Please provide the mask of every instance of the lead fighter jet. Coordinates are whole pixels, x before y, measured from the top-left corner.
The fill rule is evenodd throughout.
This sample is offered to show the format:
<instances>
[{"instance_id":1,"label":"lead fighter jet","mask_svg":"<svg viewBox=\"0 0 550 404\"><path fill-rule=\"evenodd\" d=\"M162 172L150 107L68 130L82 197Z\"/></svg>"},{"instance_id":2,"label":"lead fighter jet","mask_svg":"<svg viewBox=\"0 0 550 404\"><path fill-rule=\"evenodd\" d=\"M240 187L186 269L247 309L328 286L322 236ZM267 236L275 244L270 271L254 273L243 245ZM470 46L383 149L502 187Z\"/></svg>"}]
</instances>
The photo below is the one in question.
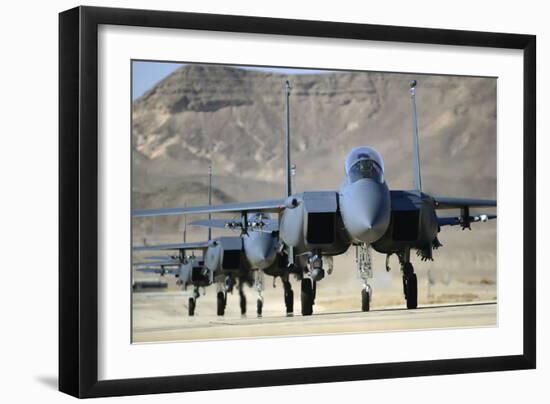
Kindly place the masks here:
<instances>
[{"instance_id":1,"label":"lead fighter jet","mask_svg":"<svg viewBox=\"0 0 550 404\"><path fill-rule=\"evenodd\" d=\"M164 209L139 210L132 213L134 217L181 215L197 213L237 213L241 215L243 231L248 232L248 213L277 213L279 217L279 236L287 256L289 272L300 271L302 315L312 315L316 291L316 283L324 279L326 258L345 253L352 244L356 247L357 270L363 286L361 294L361 307L363 311L369 311L372 291L368 281L372 276L371 254L373 249L386 255L386 269L390 269L387 261L392 254L396 254L401 266L404 294L408 309L417 308L417 280L411 260L411 250L415 250L422 260L433 260L432 250L441 246L437 236L441 226L456 225L470 229L470 223L496 218L495 214L471 215L470 208L496 207L496 200L432 196L422 191L418 132L416 120L416 81L410 82L410 92L413 122L413 188L409 190L390 190L385 180L383 159L373 147L365 146L354 148L345 159L345 176L339 191L308 191L293 195L290 186L290 166L288 101L291 87L286 82L287 118L286 143L287 196L282 199L217 205ZM448 209L460 209L460 216L439 217L436 212Z\"/></svg>"}]
</instances>

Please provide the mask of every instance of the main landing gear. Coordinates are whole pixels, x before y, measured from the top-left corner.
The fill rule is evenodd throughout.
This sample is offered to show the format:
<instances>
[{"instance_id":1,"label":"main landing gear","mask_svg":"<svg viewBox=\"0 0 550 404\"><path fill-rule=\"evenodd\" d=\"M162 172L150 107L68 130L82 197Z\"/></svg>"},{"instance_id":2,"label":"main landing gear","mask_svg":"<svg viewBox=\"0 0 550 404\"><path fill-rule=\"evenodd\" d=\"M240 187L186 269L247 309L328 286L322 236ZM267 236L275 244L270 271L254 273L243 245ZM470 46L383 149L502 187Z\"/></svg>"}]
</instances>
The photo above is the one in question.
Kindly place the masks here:
<instances>
[{"instance_id":1,"label":"main landing gear","mask_svg":"<svg viewBox=\"0 0 550 404\"><path fill-rule=\"evenodd\" d=\"M233 278L231 276L227 276L223 282L217 282L217 296L216 300L217 302L217 316L224 316L227 302L227 293L232 291L234 286L233 282Z\"/></svg>"},{"instance_id":2,"label":"main landing gear","mask_svg":"<svg viewBox=\"0 0 550 404\"><path fill-rule=\"evenodd\" d=\"M414 271L413 265L409 262L403 265L403 290L407 305L407 309L417 309L417 299L418 295L417 284L417 277Z\"/></svg>"},{"instance_id":3,"label":"main landing gear","mask_svg":"<svg viewBox=\"0 0 550 404\"><path fill-rule=\"evenodd\" d=\"M399 255L401 265L403 284L403 291L406 301L407 309L416 309L418 302L418 296L417 277L414 271L413 265L410 262L410 249L408 249L401 255Z\"/></svg>"},{"instance_id":4,"label":"main landing gear","mask_svg":"<svg viewBox=\"0 0 550 404\"><path fill-rule=\"evenodd\" d=\"M194 286L193 294L190 298L189 296L188 305L188 315L190 316L194 316L195 312L196 305L196 301L199 297L200 295L198 286Z\"/></svg>"},{"instance_id":5,"label":"main landing gear","mask_svg":"<svg viewBox=\"0 0 550 404\"><path fill-rule=\"evenodd\" d=\"M307 316L312 315L313 311L313 307L315 299L316 287L316 282L309 278L303 278L301 281L301 312L303 316Z\"/></svg>"},{"instance_id":6,"label":"main landing gear","mask_svg":"<svg viewBox=\"0 0 550 404\"><path fill-rule=\"evenodd\" d=\"M240 304L241 316L245 316L246 315L247 305L246 295L245 295L243 287L244 287L244 283L242 279L239 280L239 285L238 287Z\"/></svg>"},{"instance_id":7,"label":"main landing gear","mask_svg":"<svg viewBox=\"0 0 550 404\"><path fill-rule=\"evenodd\" d=\"M361 292L361 309L364 313L370 310L370 303L372 296L372 289L367 280L373 277L372 268L371 247L367 244L361 244L356 247L356 259L358 276L363 285L363 288Z\"/></svg>"},{"instance_id":8,"label":"main landing gear","mask_svg":"<svg viewBox=\"0 0 550 404\"><path fill-rule=\"evenodd\" d=\"M284 298L286 309L286 314L288 317L293 316L294 300L294 295L288 274L282 278L284 290Z\"/></svg>"},{"instance_id":9,"label":"main landing gear","mask_svg":"<svg viewBox=\"0 0 550 404\"><path fill-rule=\"evenodd\" d=\"M224 316L227 303L227 294L232 292L234 285L234 281L232 277L229 276L225 278L224 282L219 281L217 284L217 292L216 296L217 308L217 316ZM247 303L246 296L244 292L244 286L246 281L241 278L239 278L238 288L240 304L240 310L242 316L246 315Z\"/></svg>"}]
</instances>

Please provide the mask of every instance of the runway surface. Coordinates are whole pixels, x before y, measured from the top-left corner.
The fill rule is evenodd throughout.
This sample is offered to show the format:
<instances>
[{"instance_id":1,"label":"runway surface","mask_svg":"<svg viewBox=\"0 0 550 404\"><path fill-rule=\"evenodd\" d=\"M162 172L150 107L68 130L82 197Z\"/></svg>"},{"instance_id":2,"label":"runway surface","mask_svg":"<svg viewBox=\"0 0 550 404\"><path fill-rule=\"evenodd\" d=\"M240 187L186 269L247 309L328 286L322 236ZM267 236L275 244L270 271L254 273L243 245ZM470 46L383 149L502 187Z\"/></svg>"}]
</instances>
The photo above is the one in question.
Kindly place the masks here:
<instances>
[{"instance_id":1,"label":"runway surface","mask_svg":"<svg viewBox=\"0 0 550 404\"><path fill-rule=\"evenodd\" d=\"M263 318L257 318L254 312L249 313L247 317L242 317L234 311L230 311L223 317L212 315L198 315L194 317L186 316L185 295L181 292L176 300L174 294L134 294L133 304L134 310L133 343L148 342L192 340L203 339L222 339L343 333L355 333L402 330L496 326L497 322L497 303L493 301L469 303L437 305L426 305L410 311L400 307L389 307L376 309L369 312L354 311L334 312L322 312L306 317L296 314L291 318L269 310ZM202 312L212 314L214 307L203 307ZM176 307L170 307L174 300L180 302Z\"/></svg>"}]
</instances>

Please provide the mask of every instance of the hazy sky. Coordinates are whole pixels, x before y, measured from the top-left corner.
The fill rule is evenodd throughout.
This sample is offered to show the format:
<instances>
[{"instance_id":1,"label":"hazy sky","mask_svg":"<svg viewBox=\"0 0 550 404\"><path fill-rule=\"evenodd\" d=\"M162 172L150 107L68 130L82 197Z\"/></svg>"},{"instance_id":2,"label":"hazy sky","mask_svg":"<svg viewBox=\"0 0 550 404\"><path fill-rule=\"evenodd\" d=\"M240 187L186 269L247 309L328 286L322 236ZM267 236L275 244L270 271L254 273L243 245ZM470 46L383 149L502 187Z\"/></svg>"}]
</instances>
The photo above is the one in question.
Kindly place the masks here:
<instances>
[{"instance_id":1,"label":"hazy sky","mask_svg":"<svg viewBox=\"0 0 550 404\"><path fill-rule=\"evenodd\" d=\"M181 63L161 62L147 61L133 61L132 94L132 100L137 99L161 80L166 77L179 67L185 65ZM317 74L330 73L330 71L322 70L284 68L241 66L234 66L250 70L256 70L282 74Z\"/></svg>"}]
</instances>

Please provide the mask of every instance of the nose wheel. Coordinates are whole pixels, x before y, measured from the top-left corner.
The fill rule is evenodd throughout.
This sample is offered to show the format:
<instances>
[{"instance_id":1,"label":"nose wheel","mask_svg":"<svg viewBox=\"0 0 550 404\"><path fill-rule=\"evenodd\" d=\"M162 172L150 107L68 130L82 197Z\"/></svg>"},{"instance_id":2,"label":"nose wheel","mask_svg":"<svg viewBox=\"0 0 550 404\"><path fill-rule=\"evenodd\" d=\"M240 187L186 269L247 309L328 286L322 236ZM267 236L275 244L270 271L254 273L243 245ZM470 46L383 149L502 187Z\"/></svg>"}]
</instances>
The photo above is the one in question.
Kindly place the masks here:
<instances>
[{"instance_id":1,"label":"nose wheel","mask_svg":"<svg viewBox=\"0 0 550 404\"><path fill-rule=\"evenodd\" d=\"M370 309L370 302L372 294L371 287L367 283L361 292L362 308L363 313L364 312L368 312Z\"/></svg>"},{"instance_id":2,"label":"nose wheel","mask_svg":"<svg viewBox=\"0 0 550 404\"><path fill-rule=\"evenodd\" d=\"M372 289L368 282L369 279L373 277L372 258L372 247L367 244L361 244L356 247L356 259L358 278L363 284L363 288L361 292L361 309L364 313L370 310L370 303L372 296Z\"/></svg>"},{"instance_id":3,"label":"nose wheel","mask_svg":"<svg viewBox=\"0 0 550 404\"><path fill-rule=\"evenodd\" d=\"M263 309L263 299L262 292L264 289L264 274L262 270L258 270L255 274L255 287L258 293L257 300L256 308L257 316L258 318L262 317Z\"/></svg>"},{"instance_id":4,"label":"nose wheel","mask_svg":"<svg viewBox=\"0 0 550 404\"><path fill-rule=\"evenodd\" d=\"M417 277L414 271L413 265L409 262L403 265L403 290L407 305L407 309L416 309L417 307L418 294L417 283Z\"/></svg>"},{"instance_id":5,"label":"nose wheel","mask_svg":"<svg viewBox=\"0 0 550 404\"><path fill-rule=\"evenodd\" d=\"M263 298L262 296L258 296L257 301L257 316L258 318L262 317L263 307Z\"/></svg>"}]
</instances>

